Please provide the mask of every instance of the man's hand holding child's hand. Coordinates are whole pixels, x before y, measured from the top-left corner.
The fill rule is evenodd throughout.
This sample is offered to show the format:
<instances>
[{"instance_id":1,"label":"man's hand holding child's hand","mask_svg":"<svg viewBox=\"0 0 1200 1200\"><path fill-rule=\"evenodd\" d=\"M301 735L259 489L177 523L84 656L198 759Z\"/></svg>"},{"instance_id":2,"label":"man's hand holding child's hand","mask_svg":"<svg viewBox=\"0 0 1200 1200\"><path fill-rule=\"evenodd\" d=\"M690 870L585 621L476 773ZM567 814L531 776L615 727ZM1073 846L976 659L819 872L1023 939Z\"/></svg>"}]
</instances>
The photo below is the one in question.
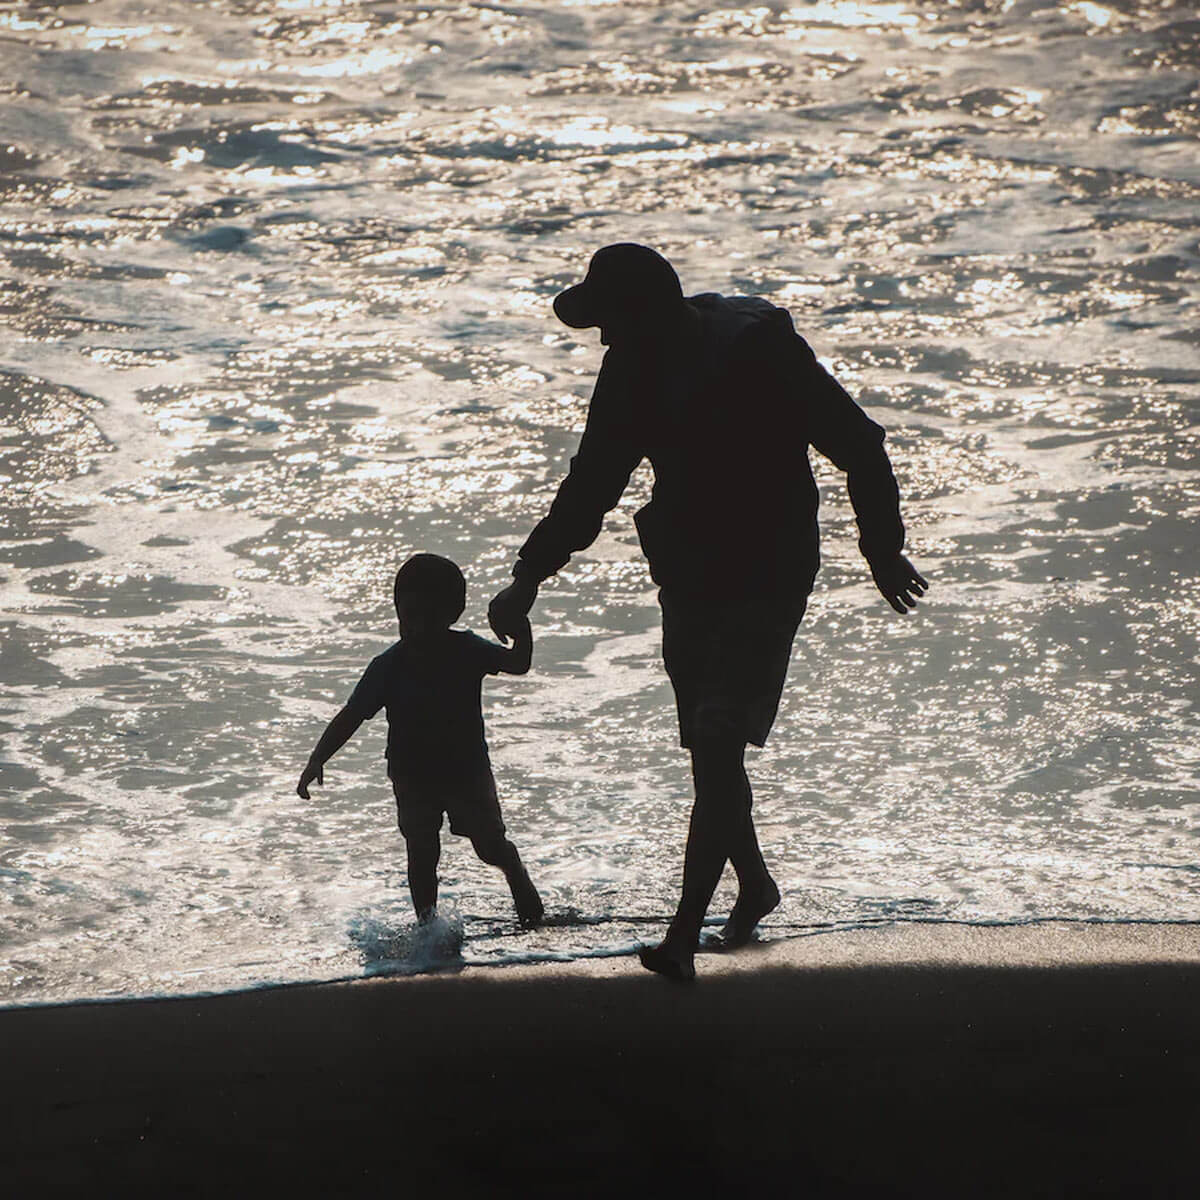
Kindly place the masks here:
<instances>
[{"instance_id":1,"label":"man's hand holding child's hand","mask_svg":"<svg viewBox=\"0 0 1200 1200\"><path fill-rule=\"evenodd\" d=\"M518 578L494 597L489 606L488 615L489 625L501 642L506 643L521 632L523 622L527 625L528 614L538 595L538 586L535 582Z\"/></svg>"}]
</instances>

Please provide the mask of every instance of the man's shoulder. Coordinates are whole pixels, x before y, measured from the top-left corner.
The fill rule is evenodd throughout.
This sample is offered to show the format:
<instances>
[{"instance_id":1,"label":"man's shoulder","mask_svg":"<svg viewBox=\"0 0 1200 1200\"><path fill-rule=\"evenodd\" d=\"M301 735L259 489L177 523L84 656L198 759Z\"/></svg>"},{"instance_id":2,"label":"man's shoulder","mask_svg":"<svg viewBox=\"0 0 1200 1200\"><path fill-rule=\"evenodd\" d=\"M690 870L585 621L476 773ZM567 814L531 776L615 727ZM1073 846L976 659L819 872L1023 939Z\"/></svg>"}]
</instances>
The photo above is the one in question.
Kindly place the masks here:
<instances>
[{"instance_id":1,"label":"man's shoulder","mask_svg":"<svg viewBox=\"0 0 1200 1200\"><path fill-rule=\"evenodd\" d=\"M728 312L744 314L744 316L768 316L773 313L780 313L790 321L786 308L763 299L762 296L726 295L720 292L701 292L686 298L686 302L702 312Z\"/></svg>"},{"instance_id":2,"label":"man's shoulder","mask_svg":"<svg viewBox=\"0 0 1200 1200\"><path fill-rule=\"evenodd\" d=\"M761 297L744 295L726 295L718 293L701 293L686 298L686 303L705 316L733 318L755 321L786 322L790 327L792 319L788 310Z\"/></svg>"},{"instance_id":3,"label":"man's shoulder","mask_svg":"<svg viewBox=\"0 0 1200 1200\"><path fill-rule=\"evenodd\" d=\"M686 299L702 319L704 343L710 353L731 355L740 360L746 354L811 352L803 338L796 332L792 318L788 310L760 297L739 295L727 296L715 293L706 293Z\"/></svg>"},{"instance_id":4,"label":"man's shoulder","mask_svg":"<svg viewBox=\"0 0 1200 1200\"><path fill-rule=\"evenodd\" d=\"M728 296L715 293L705 293L687 298L687 302L700 317L704 325L705 338L726 343L738 341L747 335L760 334L777 336L781 334L795 334L793 320L788 310L760 297L738 295Z\"/></svg>"}]
</instances>

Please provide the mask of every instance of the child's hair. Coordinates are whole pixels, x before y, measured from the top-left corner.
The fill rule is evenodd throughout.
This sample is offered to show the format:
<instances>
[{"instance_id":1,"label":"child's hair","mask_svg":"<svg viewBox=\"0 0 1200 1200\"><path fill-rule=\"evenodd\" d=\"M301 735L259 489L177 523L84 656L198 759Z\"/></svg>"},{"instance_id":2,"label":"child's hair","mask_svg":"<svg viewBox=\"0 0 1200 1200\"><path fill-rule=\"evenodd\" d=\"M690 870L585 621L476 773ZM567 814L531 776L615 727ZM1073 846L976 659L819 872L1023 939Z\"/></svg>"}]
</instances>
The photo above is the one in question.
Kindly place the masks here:
<instances>
[{"instance_id":1,"label":"child's hair","mask_svg":"<svg viewBox=\"0 0 1200 1200\"><path fill-rule=\"evenodd\" d=\"M464 612L466 600L466 583L460 568L449 559L431 553L419 553L409 558L398 570L394 584L394 601L397 605L402 594L420 597L438 618L451 625Z\"/></svg>"}]
</instances>

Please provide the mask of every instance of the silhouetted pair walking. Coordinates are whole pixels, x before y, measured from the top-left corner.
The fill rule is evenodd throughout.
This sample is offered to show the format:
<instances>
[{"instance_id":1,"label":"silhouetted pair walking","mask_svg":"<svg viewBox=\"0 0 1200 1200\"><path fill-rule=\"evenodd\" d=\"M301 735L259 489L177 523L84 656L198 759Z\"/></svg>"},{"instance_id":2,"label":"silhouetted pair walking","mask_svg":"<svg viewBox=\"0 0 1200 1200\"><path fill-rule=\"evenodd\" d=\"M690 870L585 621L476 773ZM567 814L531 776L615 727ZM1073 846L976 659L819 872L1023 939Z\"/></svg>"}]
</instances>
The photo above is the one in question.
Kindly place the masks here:
<instances>
[{"instance_id":1,"label":"silhouetted pair walking","mask_svg":"<svg viewBox=\"0 0 1200 1200\"><path fill-rule=\"evenodd\" d=\"M752 817L752 791L743 763L747 744L763 746L772 726L787 673L790 651L818 566L817 492L807 454L810 443L845 472L861 538L858 541L879 590L898 613L909 611L928 586L904 556L898 490L884 446L884 433L824 370L783 309L757 298L705 294L685 298L673 267L651 248L626 243L604 247L593 256L584 280L556 298L557 317L573 328L599 327L606 347L580 446L546 516L520 549L511 584L491 601L488 621L528 669L529 617L541 584L598 536L605 515L618 501L634 469L649 457L656 477L651 500L635 517L641 544L657 586L663 619L663 661L675 692L682 745L690 751L695 792L684 862L682 898L663 942L640 953L645 967L682 981L694 977L694 955L704 917L726 862L733 863L739 891L722 936L730 947L746 942L761 918L779 904L779 891L762 858ZM373 705L388 704L388 689L405 694L416 677L395 647L396 667L378 692L367 689ZM327 730L301 781L301 794L342 740ZM484 671L516 669L478 650L476 684ZM521 914L522 869L503 863ZM473 692L473 722L478 714L478 687ZM410 885L414 844L409 836Z\"/></svg>"}]
</instances>

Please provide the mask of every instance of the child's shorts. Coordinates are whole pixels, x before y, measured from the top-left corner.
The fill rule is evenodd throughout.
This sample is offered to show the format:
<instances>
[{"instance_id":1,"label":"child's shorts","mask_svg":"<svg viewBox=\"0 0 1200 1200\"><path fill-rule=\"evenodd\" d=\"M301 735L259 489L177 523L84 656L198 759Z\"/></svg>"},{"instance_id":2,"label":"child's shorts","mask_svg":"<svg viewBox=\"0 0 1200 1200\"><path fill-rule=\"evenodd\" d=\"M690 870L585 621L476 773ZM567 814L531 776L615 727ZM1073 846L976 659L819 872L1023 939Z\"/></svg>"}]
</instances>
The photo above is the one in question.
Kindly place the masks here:
<instances>
[{"instance_id":1,"label":"child's shorts","mask_svg":"<svg viewBox=\"0 0 1200 1200\"><path fill-rule=\"evenodd\" d=\"M437 835L441 828L444 814L448 815L450 832L473 840L492 841L504 838L506 832L498 800L494 778L490 769L486 767L480 772L466 777L429 780L392 777L399 827L405 837Z\"/></svg>"}]
</instances>

